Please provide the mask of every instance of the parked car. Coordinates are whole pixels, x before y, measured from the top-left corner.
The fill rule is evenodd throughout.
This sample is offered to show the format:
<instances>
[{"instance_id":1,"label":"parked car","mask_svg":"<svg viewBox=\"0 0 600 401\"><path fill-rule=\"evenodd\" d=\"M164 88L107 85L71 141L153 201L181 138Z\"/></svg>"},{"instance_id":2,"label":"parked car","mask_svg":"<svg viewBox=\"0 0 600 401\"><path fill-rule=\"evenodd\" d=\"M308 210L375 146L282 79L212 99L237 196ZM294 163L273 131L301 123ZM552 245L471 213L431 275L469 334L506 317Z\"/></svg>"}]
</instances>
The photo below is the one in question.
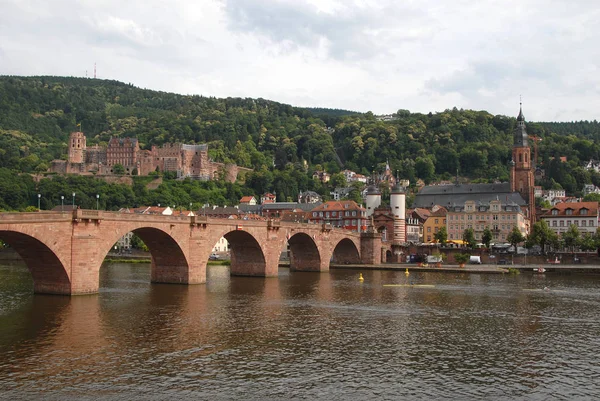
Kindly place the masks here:
<instances>
[{"instance_id":1,"label":"parked car","mask_svg":"<svg viewBox=\"0 0 600 401\"><path fill-rule=\"evenodd\" d=\"M509 263L509 261L505 259L502 259L498 261L498 264L501 265L508 265Z\"/></svg>"},{"instance_id":2,"label":"parked car","mask_svg":"<svg viewBox=\"0 0 600 401\"><path fill-rule=\"evenodd\" d=\"M209 256L209 260L218 260L220 259L220 255L216 253L213 253Z\"/></svg>"}]
</instances>

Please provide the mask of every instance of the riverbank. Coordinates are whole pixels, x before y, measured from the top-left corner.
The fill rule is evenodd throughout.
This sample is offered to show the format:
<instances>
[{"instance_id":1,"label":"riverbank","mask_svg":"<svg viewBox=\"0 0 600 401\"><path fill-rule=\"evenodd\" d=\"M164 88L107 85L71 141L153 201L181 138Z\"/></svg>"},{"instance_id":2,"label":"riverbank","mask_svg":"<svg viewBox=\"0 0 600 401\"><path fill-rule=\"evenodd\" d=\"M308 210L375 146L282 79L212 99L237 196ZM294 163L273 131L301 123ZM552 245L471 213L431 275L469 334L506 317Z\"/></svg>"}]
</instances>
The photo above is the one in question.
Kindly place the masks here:
<instances>
[{"instance_id":1,"label":"riverbank","mask_svg":"<svg viewBox=\"0 0 600 401\"><path fill-rule=\"evenodd\" d=\"M551 273L566 274L575 273L600 274L600 266L594 265L573 264L569 265L545 264L541 265L505 265L501 266L488 264L474 265L469 264L462 267L455 265L443 265L442 267L426 266L419 266L415 264L393 264L371 265L359 265L361 264L347 265L331 264L330 269L374 270L386 270L407 271L436 272L471 273L474 274L503 274L510 273L510 270L516 270L520 272L524 272L540 273L540 267L543 273Z\"/></svg>"}]
</instances>

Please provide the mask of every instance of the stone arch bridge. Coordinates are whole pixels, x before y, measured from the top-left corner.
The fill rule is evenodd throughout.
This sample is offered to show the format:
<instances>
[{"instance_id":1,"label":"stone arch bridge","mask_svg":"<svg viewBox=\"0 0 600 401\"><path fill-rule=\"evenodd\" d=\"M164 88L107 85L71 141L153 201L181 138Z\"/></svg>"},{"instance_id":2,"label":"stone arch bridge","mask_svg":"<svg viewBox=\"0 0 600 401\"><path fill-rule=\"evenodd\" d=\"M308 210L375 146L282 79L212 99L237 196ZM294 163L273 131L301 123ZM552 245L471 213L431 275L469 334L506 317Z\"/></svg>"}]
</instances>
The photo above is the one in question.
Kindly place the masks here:
<instances>
[{"instance_id":1,"label":"stone arch bridge","mask_svg":"<svg viewBox=\"0 0 600 401\"><path fill-rule=\"evenodd\" d=\"M280 254L289 244L290 256L290 269L298 271L328 271L330 262L377 264L381 262L381 237L375 233L357 233L325 225L281 222L277 220L258 221L208 218L204 216L173 216L130 214L104 211L79 209L70 212L0 213L0 239L9 245L22 257L33 277L35 292L68 295L97 293L99 286L99 271L105 257L120 237L132 231L144 241L151 253L151 280L157 283L198 284L206 282L206 264L213 247L222 236L230 243L231 257L230 273L236 275L269 277L277 276Z\"/></svg>"}]
</instances>

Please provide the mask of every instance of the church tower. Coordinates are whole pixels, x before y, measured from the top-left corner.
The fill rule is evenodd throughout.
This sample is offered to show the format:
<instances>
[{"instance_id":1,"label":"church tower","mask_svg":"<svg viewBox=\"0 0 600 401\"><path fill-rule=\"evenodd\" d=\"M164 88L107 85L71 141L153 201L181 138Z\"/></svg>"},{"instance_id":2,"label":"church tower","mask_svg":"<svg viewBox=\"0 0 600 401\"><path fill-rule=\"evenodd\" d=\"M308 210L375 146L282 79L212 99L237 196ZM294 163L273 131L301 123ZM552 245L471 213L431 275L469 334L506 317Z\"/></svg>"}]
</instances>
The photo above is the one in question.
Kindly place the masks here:
<instances>
[{"instance_id":1,"label":"church tower","mask_svg":"<svg viewBox=\"0 0 600 401\"><path fill-rule=\"evenodd\" d=\"M520 110L517 119L517 125L514 132L514 140L512 153L511 184L511 191L520 193L523 198L527 201L529 210L529 218L532 224L535 220L534 173L531 158L531 151L528 142L528 135L526 131L524 116L522 112L522 106L520 103Z\"/></svg>"}]
</instances>

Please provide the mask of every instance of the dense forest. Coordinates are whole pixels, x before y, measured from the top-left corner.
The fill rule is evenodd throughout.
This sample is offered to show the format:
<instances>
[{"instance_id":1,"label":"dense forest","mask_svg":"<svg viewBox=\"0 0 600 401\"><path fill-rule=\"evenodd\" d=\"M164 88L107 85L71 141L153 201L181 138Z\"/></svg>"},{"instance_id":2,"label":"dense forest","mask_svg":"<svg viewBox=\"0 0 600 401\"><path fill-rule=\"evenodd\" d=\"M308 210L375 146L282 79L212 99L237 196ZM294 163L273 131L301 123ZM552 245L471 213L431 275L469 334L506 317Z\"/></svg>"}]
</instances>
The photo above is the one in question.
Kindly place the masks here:
<instances>
[{"instance_id":1,"label":"dense forest","mask_svg":"<svg viewBox=\"0 0 600 401\"><path fill-rule=\"evenodd\" d=\"M424 114L398 110L390 121L380 121L373 113L317 108L300 108L263 99L188 96L142 89L116 81L63 77L0 77L0 209L18 210L37 205L37 192L46 194L44 208L60 204L60 194L79 193L82 206L95 207L95 194L100 192L103 208L149 204L189 205L189 203L234 204L242 194L260 194L267 191L276 192L279 201L295 200L301 190L314 190L328 198L331 188L344 184L340 171L346 168L367 175L381 171L388 160L392 170L413 183L420 179L427 183L452 179L458 173L462 179L474 182L508 181L515 117L495 116L485 111L450 109L437 113ZM169 142L208 143L210 158L220 162L232 162L255 170L238 183L178 181L167 177L156 190L145 190L146 177L135 178L133 187L106 183L92 178L49 176L36 183L30 174L45 174L52 159L66 158L68 135L79 128L88 136L87 145L105 145L111 137L137 137L143 149ZM537 138L538 166L544 169L547 177L537 184L547 187L563 188L571 195L578 195L586 182L600 185L600 175L583 167L590 159L600 160L600 125L596 120L566 123L527 122L527 132ZM331 183L323 184L310 178L315 170L324 170L334 175Z\"/></svg>"}]
</instances>

